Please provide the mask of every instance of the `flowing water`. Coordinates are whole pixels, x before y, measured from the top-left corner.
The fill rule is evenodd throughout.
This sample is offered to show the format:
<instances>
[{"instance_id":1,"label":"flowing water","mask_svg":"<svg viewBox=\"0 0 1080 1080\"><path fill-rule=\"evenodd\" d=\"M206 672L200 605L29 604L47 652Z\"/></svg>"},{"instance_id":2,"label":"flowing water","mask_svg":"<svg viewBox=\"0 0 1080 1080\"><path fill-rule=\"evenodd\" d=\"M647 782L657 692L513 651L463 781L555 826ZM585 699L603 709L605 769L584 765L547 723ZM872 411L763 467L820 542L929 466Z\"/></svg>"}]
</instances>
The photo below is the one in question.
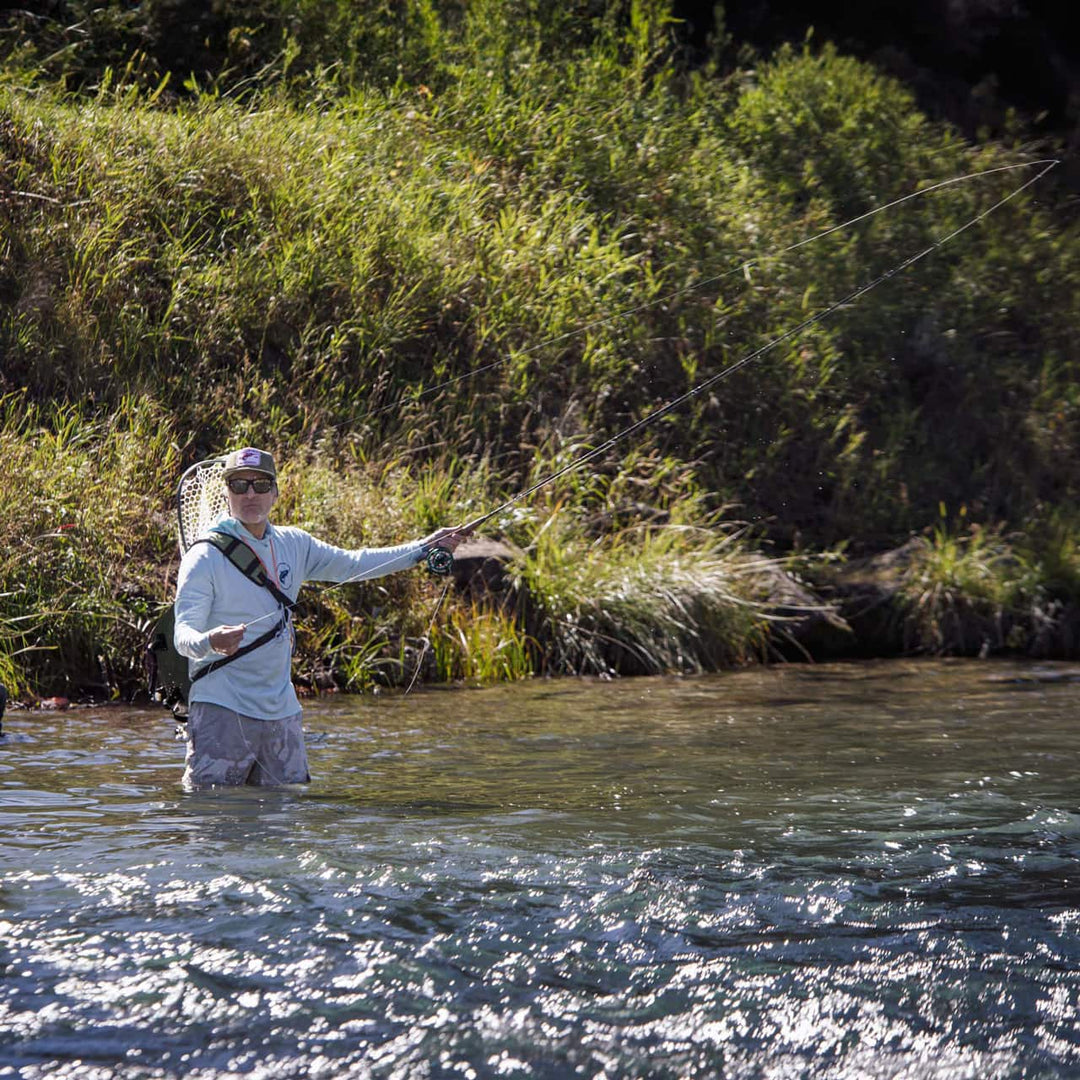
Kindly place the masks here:
<instances>
[{"instance_id":1,"label":"flowing water","mask_svg":"<svg viewBox=\"0 0 1080 1080\"><path fill-rule=\"evenodd\" d=\"M306 709L313 782L308 788L182 793L182 745L161 712L114 709L9 714L0 756L0 1077L447 1077L837 1077L1080 1077L1080 778L1080 667L898 663L757 669L699 679L537 682L501 688L318 700Z\"/></svg>"}]
</instances>

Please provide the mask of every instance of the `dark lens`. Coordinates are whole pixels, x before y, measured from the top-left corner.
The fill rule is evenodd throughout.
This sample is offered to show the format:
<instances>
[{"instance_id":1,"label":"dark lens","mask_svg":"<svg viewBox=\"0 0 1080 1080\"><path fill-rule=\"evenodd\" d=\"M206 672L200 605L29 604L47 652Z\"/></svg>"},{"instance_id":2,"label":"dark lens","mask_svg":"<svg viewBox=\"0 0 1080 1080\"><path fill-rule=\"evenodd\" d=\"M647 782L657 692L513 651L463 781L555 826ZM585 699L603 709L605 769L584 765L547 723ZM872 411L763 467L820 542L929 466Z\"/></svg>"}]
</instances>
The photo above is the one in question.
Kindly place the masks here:
<instances>
[{"instance_id":1,"label":"dark lens","mask_svg":"<svg viewBox=\"0 0 1080 1080\"><path fill-rule=\"evenodd\" d=\"M227 482L230 491L238 495L246 493L250 488L260 495L270 492L274 485L274 481L270 479L261 479L253 480L245 478L230 478Z\"/></svg>"}]
</instances>

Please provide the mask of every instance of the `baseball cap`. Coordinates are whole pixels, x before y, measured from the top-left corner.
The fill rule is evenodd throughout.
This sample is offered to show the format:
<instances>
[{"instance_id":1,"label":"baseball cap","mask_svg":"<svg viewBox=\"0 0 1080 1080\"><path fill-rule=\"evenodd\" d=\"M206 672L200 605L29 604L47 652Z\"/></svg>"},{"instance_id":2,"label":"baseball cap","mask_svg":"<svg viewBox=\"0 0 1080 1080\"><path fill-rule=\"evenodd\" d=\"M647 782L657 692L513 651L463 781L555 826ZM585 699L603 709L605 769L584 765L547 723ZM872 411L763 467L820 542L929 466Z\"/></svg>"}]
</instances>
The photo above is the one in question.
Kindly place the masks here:
<instances>
[{"instance_id":1,"label":"baseball cap","mask_svg":"<svg viewBox=\"0 0 1080 1080\"><path fill-rule=\"evenodd\" d=\"M273 457L267 452L250 447L230 452L225 459L224 478L228 478L235 473L242 470L248 470L262 473L276 480L276 469Z\"/></svg>"}]
</instances>

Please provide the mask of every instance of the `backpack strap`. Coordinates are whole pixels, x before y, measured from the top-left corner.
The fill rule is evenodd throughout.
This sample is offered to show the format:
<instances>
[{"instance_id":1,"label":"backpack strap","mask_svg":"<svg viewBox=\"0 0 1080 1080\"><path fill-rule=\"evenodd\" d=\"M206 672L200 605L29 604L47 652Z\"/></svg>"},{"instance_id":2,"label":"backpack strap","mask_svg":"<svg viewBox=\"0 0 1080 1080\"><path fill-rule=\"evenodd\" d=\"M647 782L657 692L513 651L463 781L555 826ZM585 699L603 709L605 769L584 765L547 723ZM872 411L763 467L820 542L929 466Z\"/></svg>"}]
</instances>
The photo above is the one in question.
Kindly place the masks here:
<instances>
[{"instance_id":1,"label":"backpack strap","mask_svg":"<svg viewBox=\"0 0 1080 1080\"><path fill-rule=\"evenodd\" d=\"M251 652L272 640L286 626L287 616L285 614L273 628L265 632L256 639L228 656L215 660L192 675L190 680L192 684L203 677Z\"/></svg>"},{"instance_id":2,"label":"backpack strap","mask_svg":"<svg viewBox=\"0 0 1080 1080\"><path fill-rule=\"evenodd\" d=\"M228 656L217 659L199 670L190 678L192 683L251 652L274 639L287 625L291 614L298 606L269 578L261 561L253 550L239 538L212 531L208 536L197 539L193 543L206 543L218 549L245 577L268 590L274 598L285 610L281 618L274 627Z\"/></svg>"},{"instance_id":3,"label":"backpack strap","mask_svg":"<svg viewBox=\"0 0 1080 1080\"><path fill-rule=\"evenodd\" d=\"M238 569L253 582L267 589L279 604L291 612L298 606L269 578L259 557L248 545L238 538L219 532L211 532L208 536L198 539L193 543L208 543L216 548Z\"/></svg>"}]
</instances>

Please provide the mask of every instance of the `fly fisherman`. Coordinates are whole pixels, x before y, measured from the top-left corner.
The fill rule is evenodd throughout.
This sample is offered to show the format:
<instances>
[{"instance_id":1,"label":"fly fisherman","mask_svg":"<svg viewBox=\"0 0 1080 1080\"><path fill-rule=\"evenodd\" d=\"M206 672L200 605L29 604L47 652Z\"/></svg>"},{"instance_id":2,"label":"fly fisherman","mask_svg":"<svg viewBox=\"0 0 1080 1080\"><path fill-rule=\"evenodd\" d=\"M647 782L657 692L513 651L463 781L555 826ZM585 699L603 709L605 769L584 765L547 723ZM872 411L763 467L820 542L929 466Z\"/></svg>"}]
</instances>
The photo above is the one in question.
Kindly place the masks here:
<instances>
[{"instance_id":1,"label":"fly fisherman","mask_svg":"<svg viewBox=\"0 0 1080 1080\"><path fill-rule=\"evenodd\" d=\"M268 519L278 495L275 461L269 453L248 447L228 454L224 471L230 515L212 529L247 546L261 564L263 585L241 571L212 543L194 543L182 558L179 571L175 604L175 647L188 661L193 682L189 693L188 740L184 786L189 789L224 786L306 783L310 779L301 722L301 707L291 681L292 632L291 608L303 583L310 580L339 582L376 577L416 566L434 544L453 551L463 538L454 528L443 528L418 541L394 547L348 550L332 546L297 528L272 525Z\"/></svg>"}]
</instances>

